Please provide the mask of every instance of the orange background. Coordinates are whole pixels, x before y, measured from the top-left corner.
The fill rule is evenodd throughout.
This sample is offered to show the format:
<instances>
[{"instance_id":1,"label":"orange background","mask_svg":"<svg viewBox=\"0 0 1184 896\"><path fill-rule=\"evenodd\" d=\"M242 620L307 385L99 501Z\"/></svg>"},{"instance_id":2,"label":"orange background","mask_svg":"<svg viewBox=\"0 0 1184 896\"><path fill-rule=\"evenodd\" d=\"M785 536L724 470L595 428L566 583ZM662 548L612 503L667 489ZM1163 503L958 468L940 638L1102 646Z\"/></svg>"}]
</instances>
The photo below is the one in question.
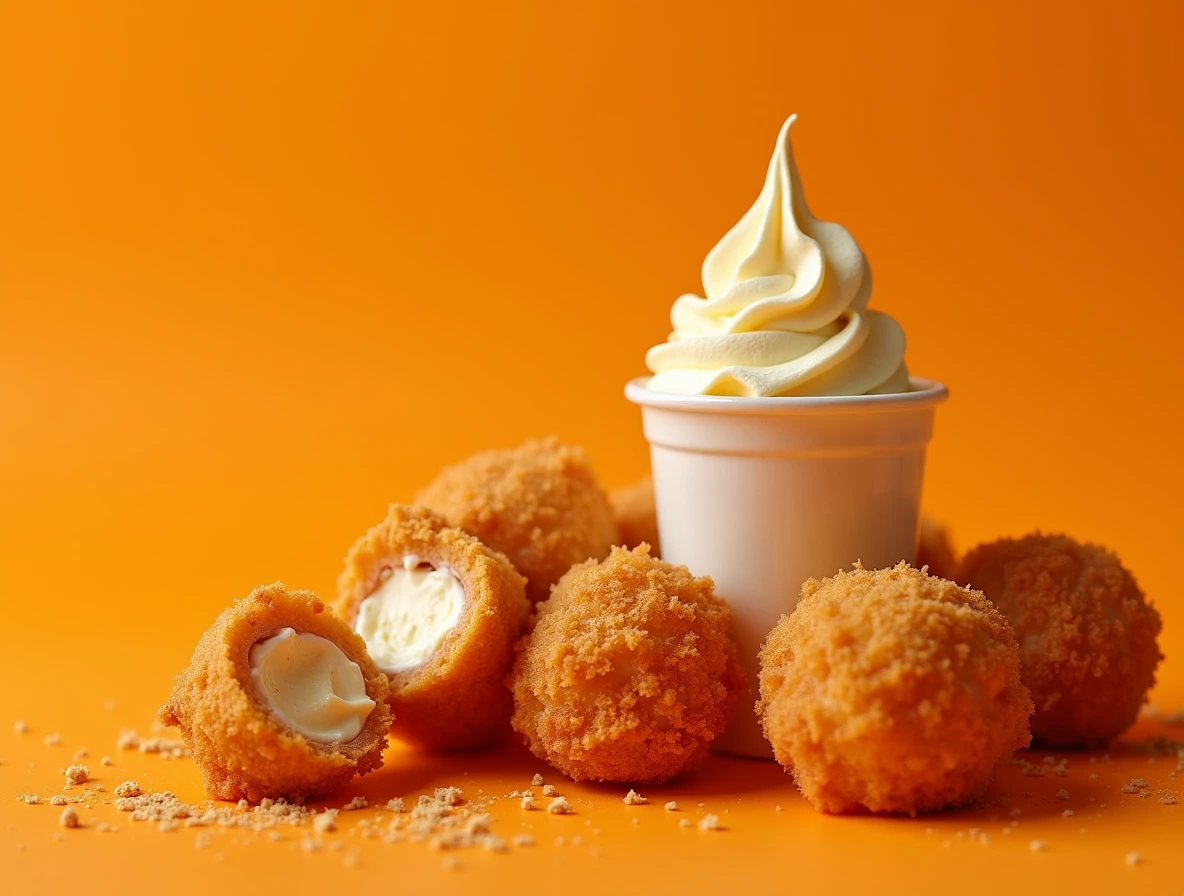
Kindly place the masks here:
<instances>
[{"instance_id":1,"label":"orange background","mask_svg":"<svg viewBox=\"0 0 1184 896\"><path fill-rule=\"evenodd\" d=\"M0 7L0 585L8 615L0 629L1 715L28 718L37 732L72 730L97 753L122 723L144 727L200 632L229 600L272 579L330 594L346 547L396 499L407 499L446 461L550 431L587 447L607 486L634 480L648 465L638 412L620 394L650 344L666 336L670 301L698 286L701 257L755 198L779 123L796 110L795 151L815 212L850 228L876 269L873 306L897 316L908 332L910 369L950 384L930 456L926 506L953 526L961 546L1042 526L1113 546L1165 617L1158 704L1184 704L1184 601L1176 577L1184 480L1179 471L1179 244L1184 203L1184 61L1179 52L1184 6L1175 2L999 3L543 3L512 4L296 3L7 3ZM900 826L819 819L786 790L807 861L862 831L869 854L900 854ZM780 834L759 834L686 867L696 880L785 847ZM36 789L36 772L0 717L0 791ZM5 799L0 812L52 856L51 825ZM90 855L114 869L130 836ZM969 868L974 859L928 852L916 860ZM593 861L571 886L621 873ZM199 793L178 765L169 786ZM559 853L518 868L561 869ZM98 708L115 696L118 720Z\"/></svg>"}]
</instances>

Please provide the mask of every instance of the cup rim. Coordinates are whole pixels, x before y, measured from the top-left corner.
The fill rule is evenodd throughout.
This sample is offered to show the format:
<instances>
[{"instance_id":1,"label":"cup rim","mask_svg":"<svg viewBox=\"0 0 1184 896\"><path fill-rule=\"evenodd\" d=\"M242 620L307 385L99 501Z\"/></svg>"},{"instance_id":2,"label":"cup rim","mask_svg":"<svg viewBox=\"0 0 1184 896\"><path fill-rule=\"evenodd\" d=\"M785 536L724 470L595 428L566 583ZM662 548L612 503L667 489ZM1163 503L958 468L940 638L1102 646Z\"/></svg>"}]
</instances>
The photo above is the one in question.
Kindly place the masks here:
<instances>
[{"instance_id":1,"label":"cup rim","mask_svg":"<svg viewBox=\"0 0 1184 896\"><path fill-rule=\"evenodd\" d=\"M950 392L944 383L921 377L909 377L910 392L865 395L823 396L747 397L693 395L652 391L647 387L650 377L637 377L625 385L625 395L628 400L643 407L692 412L761 415L814 414L826 413L875 412L933 407L947 399Z\"/></svg>"}]
</instances>

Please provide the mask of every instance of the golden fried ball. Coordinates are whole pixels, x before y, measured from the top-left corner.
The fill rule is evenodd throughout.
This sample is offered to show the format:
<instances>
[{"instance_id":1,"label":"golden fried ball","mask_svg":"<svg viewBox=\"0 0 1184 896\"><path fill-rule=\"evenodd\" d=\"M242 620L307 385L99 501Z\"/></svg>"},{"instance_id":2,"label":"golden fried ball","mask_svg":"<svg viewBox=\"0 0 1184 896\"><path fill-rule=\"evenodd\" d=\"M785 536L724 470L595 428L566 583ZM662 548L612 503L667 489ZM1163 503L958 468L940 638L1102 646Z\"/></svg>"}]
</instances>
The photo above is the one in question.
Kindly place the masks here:
<instances>
[{"instance_id":1,"label":"golden fried ball","mask_svg":"<svg viewBox=\"0 0 1184 896\"><path fill-rule=\"evenodd\" d=\"M177 677L170 698L157 714L163 724L178 727L185 743L204 776L207 794L218 799L258 802L265 798L285 798L299 801L326 796L358 774L365 774L381 767L392 717L387 704L390 683L369 658L364 642L310 591L288 591L280 582L258 588L222 612L196 645L190 665ZM359 733L349 742L319 742L309 739L283 722L258 694L252 680L250 649L287 628L330 640L361 670L367 697L375 703Z\"/></svg>"},{"instance_id":2,"label":"golden fried ball","mask_svg":"<svg viewBox=\"0 0 1184 896\"><path fill-rule=\"evenodd\" d=\"M1062 747L1096 745L1117 736L1131 725L1155 680L1155 670L1162 657L1156 642L1162 620L1114 553L1100 546L1080 543L1064 535L1043 535L1036 533L1017 540L1005 539L976 547L967 554L960 568L960 579L983 591L1011 622L1020 644L1023 678L1036 703L1031 725L1033 737L1044 745Z\"/></svg>"},{"instance_id":3,"label":"golden fried ball","mask_svg":"<svg viewBox=\"0 0 1184 896\"><path fill-rule=\"evenodd\" d=\"M759 716L778 761L792 773L803 794L817 810L836 813L860 810L915 813L971 803L982 795L1000 764L1029 741L1027 722L1033 703L1019 678L1019 650L1007 620L982 595L903 564L879 572L857 568L823 580L807 580L794 614L783 617L767 638L761 652Z\"/></svg>"},{"instance_id":4,"label":"golden fried ball","mask_svg":"<svg viewBox=\"0 0 1184 896\"><path fill-rule=\"evenodd\" d=\"M650 476L610 492L609 499L619 536L619 543L631 549L643 543L650 545L652 556L660 556L660 550L653 481Z\"/></svg>"},{"instance_id":5,"label":"golden fried ball","mask_svg":"<svg viewBox=\"0 0 1184 896\"><path fill-rule=\"evenodd\" d=\"M929 517L922 517L920 528L916 562L912 565L917 568L928 567L928 574L953 581L957 579L958 559L947 527Z\"/></svg>"},{"instance_id":6,"label":"golden fried ball","mask_svg":"<svg viewBox=\"0 0 1184 896\"><path fill-rule=\"evenodd\" d=\"M527 581L526 595L533 603L547 598L551 587L574 563L605 557L618 537L610 506L582 449L561 444L553 438L528 442L516 449L485 451L443 471L417 496L416 503L442 514L450 524L471 533L487 546L506 555Z\"/></svg>"},{"instance_id":7,"label":"golden fried ball","mask_svg":"<svg viewBox=\"0 0 1184 896\"><path fill-rule=\"evenodd\" d=\"M533 753L575 780L657 783L673 777L702 757L711 741L722 731L745 683L730 630L730 614L725 602L714 594L711 579L693 577L686 569L651 558L645 545L631 551L617 547L603 562L591 561L573 567L559 582L550 599L538 605L535 630L523 640L509 681L515 698L514 728L524 735Z\"/></svg>"}]
</instances>

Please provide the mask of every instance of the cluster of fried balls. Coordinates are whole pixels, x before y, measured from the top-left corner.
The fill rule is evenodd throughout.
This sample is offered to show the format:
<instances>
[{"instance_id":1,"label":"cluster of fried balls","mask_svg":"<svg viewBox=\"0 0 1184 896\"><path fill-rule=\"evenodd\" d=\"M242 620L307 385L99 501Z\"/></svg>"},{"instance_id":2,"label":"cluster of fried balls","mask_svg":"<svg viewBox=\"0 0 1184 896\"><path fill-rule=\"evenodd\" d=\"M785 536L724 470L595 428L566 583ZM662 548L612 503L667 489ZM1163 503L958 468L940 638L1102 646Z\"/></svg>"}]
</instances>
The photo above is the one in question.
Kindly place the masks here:
<instances>
[{"instance_id":1,"label":"cluster of fried balls","mask_svg":"<svg viewBox=\"0 0 1184 896\"><path fill-rule=\"evenodd\" d=\"M511 450L482 452L440 473L409 505L397 505L350 549L331 609L309 592L290 592L278 584L259 589L226 610L203 638L160 715L181 730L214 796L224 799L309 798L324 795L351 777L381 767L387 734L422 750L488 748L515 730L534 754L574 780L659 784L692 767L724 728L736 704L752 699L771 748L811 804L821 811L922 812L971 803L981 797L999 766L1033 739L1050 746L1091 746L1114 738L1133 722L1154 680L1160 619L1113 552L1061 536L1036 535L981 545L959 560L943 528L923 523L916 565L869 571L862 566L802 585L798 606L771 631L760 654L760 694L747 695L726 601L715 593L712 580L660 560L652 481L646 480L606 496L581 450L547 438ZM285 627L325 637L357 665L375 710L350 742L315 742L285 723L252 686L250 650ZM425 661L385 669L371 659L357 623L363 604L400 568L448 570L465 593L456 623Z\"/></svg>"}]
</instances>

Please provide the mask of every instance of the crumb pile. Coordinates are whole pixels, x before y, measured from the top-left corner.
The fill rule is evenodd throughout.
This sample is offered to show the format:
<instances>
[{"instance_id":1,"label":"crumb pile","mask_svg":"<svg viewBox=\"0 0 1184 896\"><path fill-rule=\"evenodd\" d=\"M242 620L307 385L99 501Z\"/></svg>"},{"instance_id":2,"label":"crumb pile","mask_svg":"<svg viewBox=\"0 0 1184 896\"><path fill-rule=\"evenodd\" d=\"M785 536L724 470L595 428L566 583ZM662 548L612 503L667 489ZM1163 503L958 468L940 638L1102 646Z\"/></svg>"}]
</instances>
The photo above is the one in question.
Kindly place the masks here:
<instances>
[{"instance_id":1,"label":"crumb pile","mask_svg":"<svg viewBox=\"0 0 1184 896\"><path fill-rule=\"evenodd\" d=\"M556 586L550 599L538 605L535 629L522 641L510 682L515 698L514 728L524 735L533 753L574 779L645 783L666 781L703 756L712 739L721 732L745 683L730 630L731 620L726 604L714 594L711 579L694 577L686 570L650 557L644 545L632 551L616 547L603 563L593 560L573 567Z\"/></svg>"},{"instance_id":2,"label":"crumb pile","mask_svg":"<svg viewBox=\"0 0 1184 896\"><path fill-rule=\"evenodd\" d=\"M902 564L892 569L871 571L861 568L804 584L797 609L774 628L761 651L759 716L778 760L792 773L804 796L818 809L829 812L870 811L915 813L971 803L982 795L998 767L1029 740L1026 724L1033 705L1019 678L1019 650L1007 621L982 595Z\"/></svg>"},{"instance_id":3,"label":"crumb pile","mask_svg":"<svg viewBox=\"0 0 1184 896\"><path fill-rule=\"evenodd\" d=\"M1099 546L1080 543L1060 534L1047 536L1037 533L1018 540L1004 539L971 549L962 563L958 579L982 590L1009 620L1020 643L1023 679L1036 704L1030 727L1034 740L1052 746L1089 746L1104 743L1130 727L1155 680L1155 670L1162 657L1155 642L1161 629L1161 619L1115 554Z\"/></svg>"}]
</instances>

